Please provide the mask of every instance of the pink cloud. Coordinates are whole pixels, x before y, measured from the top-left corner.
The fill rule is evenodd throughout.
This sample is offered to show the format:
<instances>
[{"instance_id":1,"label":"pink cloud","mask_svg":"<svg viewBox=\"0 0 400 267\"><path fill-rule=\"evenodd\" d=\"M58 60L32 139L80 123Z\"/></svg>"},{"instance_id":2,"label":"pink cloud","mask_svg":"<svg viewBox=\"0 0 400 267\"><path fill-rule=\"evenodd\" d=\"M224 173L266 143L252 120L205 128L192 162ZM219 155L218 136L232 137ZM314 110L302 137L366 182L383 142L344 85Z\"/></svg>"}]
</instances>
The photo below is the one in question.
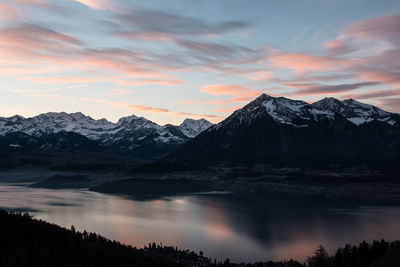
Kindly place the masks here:
<instances>
[{"instance_id":1,"label":"pink cloud","mask_svg":"<svg viewBox=\"0 0 400 267\"><path fill-rule=\"evenodd\" d=\"M120 4L118 1L114 0L115 1L107 0L74 0L92 9L98 10L105 9L111 9L111 10L115 9L117 4L116 3Z\"/></svg>"},{"instance_id":2,"label":"pink cloud","mask_svg":"<svg viewBox=\"0 0 400 267\"><path fill-rule=\"evenodd\" d=\"M255 97L260 95L261 93L260 91L242 86L236 85L232 85L219 84L215 85L212 85L206 86L200 91L216 96L220 96L224 95L226 96L245 97Z\"/></svg>"},{"instance_id":3,"label":"pink cloud","mask_svg":"<svg viewBox=\"0 0 400 267\"><path fill-rule=\"evenodd\" d=\"M312 56L307 54L301 53L297 53L295 54L283 54L270 57L269 60L277 67L286 68L291 69L298 73L306 73L310 71L324 72L329 71L334 71L352 65L352 60L348 59L341 59L332 57Z\"/></svg>"},{"instance_id":4,"label":"pink cloud","mask_svg":"<svg viewBox=\"0 0 400 267\"><path fill-rule=\"evenodd\" d=\"M327 49L329 54L333 56L340 55L344 55L352 52L356 50L355 48L349 45L346 41L347 40L340 38L342 39L337 39L328 41L323 44L323 46Z\"/></svg>"},{"instance_id":5,"label":"pink cloud","mask_svg":"<svg viewBox=\"0 0 400 267\"><path fill-rule=\"evenodd\" d=\"M0 3L0 19L5 20L7 20L17 18L21 16L21 13L15 8L11 6L4 3Z\"/></svg>"},{"instance_id":6,"label":"pink cloud","mask_svg":"<svg viewBox=\"0 0 400 267\"><path fill-rule=\"evenodd\" d=\"M383 16L371 19L359 21L353 23L343 31L344 33L352 36L355 38L364 38L371 39L369 38L386 39L390 39L394 38L398 39L398 36L400 28L400 15L389 15L387 16Z\"/></svg>"},{"instance_id":7,"label":"pink cloud","mask_svg":"<svg viewBox=\"0 0 400 267\"><path fill-rule=\"evenodd\" d=\"M125 38L129 39L138 40L136 39L151 41L165 41L167 42L174 41L178 38L173 35L166 33L161 32L143 31L135 31L131 32L115 32L115 35Z\"/></svg>"},{"instance_id":8,"label":"pink cloud","mask_svg":"<svg viewBox=\"0 0 400 267\"><path fill-rule=\"evenodd\" d=\"M247 103L251 101L255 98L261 94L260 92L258 95L245 97L236 97L225 99L218 99L207 102L207 104L216 105L225 105L233 103Z\"/></svg>"},{"instance_id":9,"label":"pink cloud","mask_svg":"<svg viewBox=\"0 0 400 267\"><path fill-rule=\"evenodd\" d=\"M177 79L175 80L167 80L155 79L139 80L135 81L129 80L120 80L116 79L118 80L114 80L114 82L119 84L131 86L137 86L151 84L162 85L169 86L173 86L181 84L183 84L183 81Z\"/></svg>"},{"instance_id":10,"label":"pink cloud","mask_svg":"<svg viewBox=\"0 0 400 267\"><path fill-rule=\"evenodd\" d=\"M89 83L105 81L107 79L103 78L86 77L70 76L28 76L30 77L26 77L23 79L33 82L41 83L58 84L64 84L83 83Z\"/></svg>"},{"instance_id":11,"label":"pink cloud","mask_svg":"<svg viewBox=\"0 0 400 267\"><path fill-rule=\"evenodd\" d=\"M257 70L259 71L247 72L245 75L248 79L256 81L264 81L268 80L273 81L277 81L278 79L272 71L262 70Z\"/></svg>"},{"instance_id":12,"label":"pink cloud","mask_svg":"<svg viewBox=\"0 0 400 267\"><path fill-rule=\"evenodd\" d=\"M57 45L77 45L82 45L83 43L76 38L72 37L72 36L60 33L40 26L28 24L21 24L16 27L4 28L0 28L0 40L3 45L11 45L15 47L21 47L26 49L30 45L32 50L32 48L40 49L57 48ZM52 47L53 44L56 47Z\"/></svg>"},{"instance_id":13,"label":"pink cloud","mask_svg":"<svg viewBox=\"0 0 400 267\"><path fill-rule=\"evenodd\" d=\"M198 114L183 112L172 111L168 109L164 108L154 107L143 105L136 105L125 102L118 102L112 101L93 98L81 98L80 101L88 101L106 104L109 106L121 108L126 110L135 111L145 112L157 114L167 114L172 116L196 118L197 119L204 118L214 122L217 122L223 119L223 117L207 114Z\"/></svg>"},{"instance_id":14,"label":"pink cloud","mask_svg":"<svg viewBox=\"0 0 400 267\"><path fill-rule=\"evenodd\" d=\"M400 15L389 15L355 22L350 24L341 31L337 38L323 43L326 53L330 56L312 56L308 54L301 53L291 54L282 54L271 57L271 61L279 67L285 67L294 70L297 75L294 79L283 85L290 86L299 90L294 93L303 95L312 94L337 94L376 84L385 84L391 87L400 87L400 71L398 61L400 54L400 39L398 33L400 29ZM343 83L336 85L309 84L309 82L322 81L332 81L338 83L343 79L357 80L357 82L351 83ZM382 85L382 95L389 91L386 85ZM331 77L325 75L316 75L330 72ZM312 72L313 76L304 75ZM319 76L324 76L320 79L315 77ZM299 76L299 74L303 74L303 77ZM375 94L379 97L377 91Z\"/></svg>"},{"instance_id":15,"label":"pink cloud","mask_svg":"<svg viewBox=\"0 0 400 267\"><path fill-rule=\"evenodd\" d=\"M66 8L44 0L13 0L16 2L20 4L43 9L46 9L57 12L58 13L64 13L66 10Z\"/></svg>"},{"instance_id":16,"label":"pink cloud","mask_svg":"<svg viewBox=\"0 0 400 267\"><path fill-rule=\"evenodd\" d=\"M361 82L357 83L342 84L334 85L330 85L314 83L288 83L283 85L298 89L291 94L295 95L320 95L331 94L335 95L344 92L346 92L358 89L362 87L377 85L381 83L373 82Z\"/></svg>"},{"instance_id":17,"label":"pink cloud","mask_svg":"<svg viewBox=\"0 0 400 267\"><path fill-rule=\"evenodd\" d=\"M400 97L396 97L392 98L387 98L379 99L380 104L383 105L384 108L389 111L397 113L400 113Z\"/></svg>"},{"instance_id":18,"label":"pink cloud","mask_svg":"<svg viewBox=\"0 0 400 267\"><path fill-rule=\"evenodd\" d=\"M394 71L390 70L367 70L360 73L359 76L362 79L373 81L379 81L384 83L393 85L398 86L400 86L400 71L396 72L394 69Z\"/></svg>"},{"instance_id":19,"label":"pink cloud","mask_svg":"<svg viewBox=\"0 0 400 267\"><path fill-rule=\"evenodd\" d=\"M247 103L253 100L260 95L262 92L258 90L253 89L238 85L232 85L219 84L206 86L200 91L216 96L230 96L230 98L224 99L215 99L206 103L206 104L220 106L235 104L239 103L241 104ZM219 112L222 112L223 108L219 108ZM231 108L227 108L224 110L231 110Z\"/></svg>"},{"instance_id":20,"label":"pink cloud","mask_svg":"<svg viewBox=\"0 0 400 267\"><path fill-rule=\"evenodd\" d=\"M243 107L244 106L236 106L234 107L218 108L214 109L214 112L223 113L232 113L237 110Z\"/></svg>"},{"instance_id":21,"label":"pink cloud","mask_svg":"<svg viewBox=\"0 0 400 267\"><path fill-rule=\"evenodd\" d=\"M398 47L400 41L398 33L400 29L400 15L390 15L354 22L352 23L342 30L339 36L335 39L324 43L323 45L331 55L343 55L354 52L365 50L370 52L365 54L370 54L373 52L378 53L384 51L386 47L390 47L389 43Z\"/></svg>"},{"instance_id":22,"label":"pink cloud","mask_svg":"<svg viewBox=\"0 0 400 267\"><path fill-rule=\"evenodd\" d=\"M343 98L350 98L363 100L364 99L369 99L374 98L383 97L400 96L400 89L392 89L388 90L375 90L363 93L349 94L343 95Z\"/></svg>"},{"instance_id":23,"label":"pink cloud","mask_svg":"<svg viewBox=\"0 0 400 267\"><path fill-rule=\"evenodd\" d=\"M168 74L165 67L156 62L148 59L149 55L144 52L139 53L123 49L88 49L83 42L72 36L64 34L39 26L28 24L21 24L14 27L4 28L0 28L0 59L3 66L0 72L16 75L24 75L22 79L28 79L32 81L51 83L69 83L84 82L111 81L119 84L135 86L148 84L167 85L171 86L184 83L180 79ZM49 77L50 72L64 72L72 70L81 70L90 74L90 76L102 76L93 78L69 77ZM35 76L26 78L26 75L45 73L48 78ZM107 75L103 75L106 71Z\"/></svg>"}]
</instances>

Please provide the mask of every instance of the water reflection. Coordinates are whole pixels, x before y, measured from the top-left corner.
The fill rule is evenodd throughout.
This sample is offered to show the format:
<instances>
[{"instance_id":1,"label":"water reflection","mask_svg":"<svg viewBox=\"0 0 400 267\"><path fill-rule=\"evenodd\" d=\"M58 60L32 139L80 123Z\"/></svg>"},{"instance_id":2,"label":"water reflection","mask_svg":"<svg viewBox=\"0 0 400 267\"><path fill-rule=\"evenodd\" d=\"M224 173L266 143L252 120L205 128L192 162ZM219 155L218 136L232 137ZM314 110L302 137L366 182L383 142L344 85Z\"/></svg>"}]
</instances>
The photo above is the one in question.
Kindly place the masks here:
<instances>
[{"instance_id":1,"label":"water reflection","mask_svg":"<svg viewBox=\"0 0 400 267\"><path fill-rule=\"evenodd\" d=\"M0 206L19 211L26 209L36 217L68 227L73 225L79 230L85 229L99 233L109 238L138 246L142 246L154 241L202 252L211 257L221 259L228 257L234 261L279 260L294 258L301 260L312 253L319 244L324 244L328 249L332 250L346 243L357 243L363 240L368 241L382 237L388 240L400 239L400 231L397 226L400 222L400 207L362 207L341 203L324 202L313 200L288 200L271 197L260 197L237 195L203 195L179 197L147 201L136 201L131 199L81 190L53 190L32 188L7 184L0 184Z\"/></svg>"}]
</instances>

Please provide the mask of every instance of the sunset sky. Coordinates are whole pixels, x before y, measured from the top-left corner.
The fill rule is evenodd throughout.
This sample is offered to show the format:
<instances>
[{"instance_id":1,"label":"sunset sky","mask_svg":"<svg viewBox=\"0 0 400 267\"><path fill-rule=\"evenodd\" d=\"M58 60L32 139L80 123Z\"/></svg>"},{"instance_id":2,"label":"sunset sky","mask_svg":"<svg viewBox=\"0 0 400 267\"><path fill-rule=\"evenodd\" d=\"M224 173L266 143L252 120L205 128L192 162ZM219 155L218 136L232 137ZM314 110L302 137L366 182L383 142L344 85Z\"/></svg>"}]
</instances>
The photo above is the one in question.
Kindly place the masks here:
<instances>
[{"instance_id":1,"label":"sunset sky","mask_svg":"<svg viewBox=\"0 0 400 267\"><path fill-rule=\"evenodd\" d=\"M375 105L392 112L400 112L400 1L396 0L340 0L330 1L312 0L300 1L278 0L157 0L145 1L101 0L0 0L0 117L7 117L17 114L28 117L51 111L80 112L98 119L103 117L113 121L123 116L133 115L142 116L161 124L179 124L185 117L202 118L217 122L262 93L304 100L310 102L331 96L341 99L352 98Z\"/></svg>"}]
</instances>

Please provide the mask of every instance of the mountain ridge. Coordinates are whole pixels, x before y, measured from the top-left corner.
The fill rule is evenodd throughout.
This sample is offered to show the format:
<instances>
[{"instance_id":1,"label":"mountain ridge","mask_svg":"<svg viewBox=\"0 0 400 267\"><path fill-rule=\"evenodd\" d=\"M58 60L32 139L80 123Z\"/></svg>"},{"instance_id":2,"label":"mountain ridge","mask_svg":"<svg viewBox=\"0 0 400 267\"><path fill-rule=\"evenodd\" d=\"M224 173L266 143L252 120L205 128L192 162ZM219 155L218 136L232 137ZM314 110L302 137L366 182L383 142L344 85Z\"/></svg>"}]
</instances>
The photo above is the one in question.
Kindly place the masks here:
<instances>
[{"instance_id":1,"label":"mountain ridge","mask_svg":"<svg viewBox=\"0 0 400 267\"><path fill-rule=\"evenodd\" d=\"M301 100L294 100L283 97L273 97L266 94L262 94L254 100L240 109L235 111L231 116L217 125L222 123L236 114L246 112L250 117L255 115L254 110L261 107L276 121L283 123L289 124L296 127L303 127L306 125L293 123L293 121L315 120L322 119L331 119L335 115L340 115L347 119L354 124L359 125L372 120L386 121L393 125L397 121L391 120L391 115L398 116L400 115L398 114L385 111L372 105L362 103L352 99L349 99L341 101L335 98L325 98L310 104Z\"/></svg>"},{"instance_id":2,"label":"mountain ridge","mask_svg":"<svg viewBox=\"0 0 400 267\"><path fill-rule=\"evenodd\" d=\"M282 97L273 97L263 94L235 112L223 121L211 127L186 143L176 152L167 159L174 161L205 166L225 164L231 165L240 164L267 164L283 166L311 166L319 164L371 164L375 162L391 161L400 162L400 114L387 112L374 106L362 103L351 99L342 101L332 98L326 98L310 104L300 100L293 100Z\"/></svg>"},{"instance_id":3,"label":"mountain ridge","mask_svg":"<svg viewBox=\"0 0 400 267\"><path fill-rule=\"evenodd\" d=\"M186 118L181 125L173 125L169 124L162 126L143 117L138 117L134 115L120 118L116 123L111 122L105 119L96 120L79 112L74 113L56 112L48 112L33 117L27 118L17 115L7 118L0 118L0 147L2 150L11 148L16 149L29 145L29 147L39 149L47 149L54 148L59 150L76 148L74 149L79 152L79 147L83 147L84 139L87 138L86 143L92 145L87 147L93 147L94 142L100 147L118 152L124 154L131 154L139 157L150 158L156 158L177 149L181 145L201 132L213 124L204 119L197 120ZM74 140L79 137L75 135L80 135L78 144L63 142L64 146L58 141L56 141L57 137L65 139L69 137ZM55 140L50 145L45 140Z\"/></svg>"},{"instance_id":4,"label":"mountain ridge","mask_svg":"<svg viewBox=\"0 0 400 267\"><path fill-rule=\"evenodd\" d=\"M361 163L386 160L398 160L400 151L400 115L388 112L374 106L351 99L341 101L334 98L325 98L310 104L303 101L263 94L235 112L220 123L213 125L205 119L196 120L186 119L179 125L166 124L162 126L145 118L134 115L120 118L116 123L103 119L96 120L81 113L49 112L28 119L18 115L7 118L0 118L0 151L12 152L29 150L36 152L51 150L77 152L111 151L120 154L146 160L157 160L165 157L177 163L207 166L215 164L226 164L258 163L283 165L343 163Z\"/></svg>"}]
</instances>

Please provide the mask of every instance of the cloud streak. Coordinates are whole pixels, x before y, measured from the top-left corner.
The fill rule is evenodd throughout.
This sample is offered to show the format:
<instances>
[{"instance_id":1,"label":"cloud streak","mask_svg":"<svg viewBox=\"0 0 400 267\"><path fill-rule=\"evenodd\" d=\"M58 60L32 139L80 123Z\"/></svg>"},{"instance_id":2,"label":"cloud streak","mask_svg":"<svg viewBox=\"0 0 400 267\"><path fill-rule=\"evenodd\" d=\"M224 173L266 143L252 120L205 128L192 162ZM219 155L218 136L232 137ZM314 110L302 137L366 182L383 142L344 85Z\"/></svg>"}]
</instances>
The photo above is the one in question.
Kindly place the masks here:
<instances>
[{"instance_id":1,"label":"cloud streak","mask_svg":"<svg viewBox=\"0 0 400 267\"><path fill-rule=\"evenodd\" d=\"M153 40L169 39L172 40L181 38L184 36L207 36L218 35L249 28L250 26L247 22L241 21L226 21L218 23L209 23L201 19L184 16L166 12L164 11L139 8L130 8L128 12L116 13L116 19L118 23L130 28L126 30L113 32L117 35L132 39L139 39L144 36L152 36Z\"/></svg>"},{"instance_id":2,"label":"cloud streak","mask_svg":"<svg viewBox=\"0 0 400 267\"><path fill-rule=\"evenodd\" d=\"M315 56L310 55L303 53L298 53L294 54L283 54L270 57L269 60L277 67L292 69L299 74L303 74L311 71L324 72L339 70L354 64L351 59L342 59L333 57Z\"/></svg>"},{"instance_id":3,"label":"cloud streak","mask_svg":"<svg viewBox=\"0 0 400 267\"><path fill-rule=\"evenodd\" d=\"M332 85L318 84L310 83L301 83L297 84L289 83L283 85L291 87L296 89L298 90L292 94L296 95L300 95L331 94L337 94L354 90L364 87L368 86L372 86L380 84L379 82L361 82L357 83L346 84Z\"/></svg>"},{"instance_id":4,"label":"cloud streak","mask_svg":"<svg viewBox=\"0 0 400 267\"><path fill-rule=\"evenodd\" d=\"M9 20L21 17L21 12L16 9L15 7L8 5L4 3L0 3L0 19L5 20Z\"/></svg>"},{"instance_id":5,"label":"cloud streak","mask_svg":"<svg viewBox=\"0 0 400 267\"><path fill-rule=\"evenodd\" d=\"M183 117L189 117L198 119L203 118L210 120L210 121L217 122L223 119L222 117L214 115L206 114L199 114L184 112L171 111L171 110L164 108L154 107L143 105L136 105L125 102L119 102L100 99L92 98L80 98L81 101L87 101L105 104L109 106L121 108L126 110L133 111L146 112L156 114L165 114L176 117L176 116Z\"/></svg>"}]
</instances>

